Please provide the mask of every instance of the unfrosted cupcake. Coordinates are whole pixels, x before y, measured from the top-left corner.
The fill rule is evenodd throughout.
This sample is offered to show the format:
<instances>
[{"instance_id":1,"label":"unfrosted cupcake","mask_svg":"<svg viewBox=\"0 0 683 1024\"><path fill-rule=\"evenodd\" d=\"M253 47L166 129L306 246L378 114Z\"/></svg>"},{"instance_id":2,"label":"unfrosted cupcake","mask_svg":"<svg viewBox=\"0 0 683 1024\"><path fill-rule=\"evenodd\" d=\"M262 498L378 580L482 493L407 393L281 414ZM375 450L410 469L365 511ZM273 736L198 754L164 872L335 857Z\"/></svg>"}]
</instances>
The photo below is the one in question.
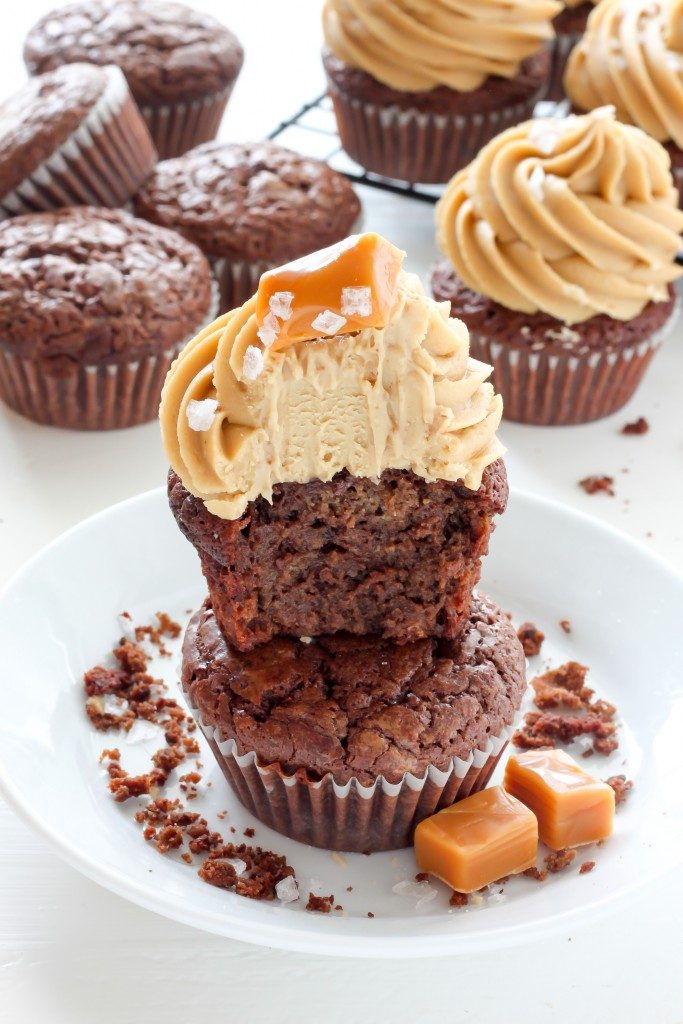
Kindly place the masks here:
<instances>
[{"instance_id":1,"label":"unfrosted cupcake","mask_svg":"<svg viewBox=\"0 0 683 1024\"><path fill-rule=\"evenodd\" d=\"M348 180L321 161L304 156L270 142L240 143L215 142L198 147L180 158L160 162L134 200L138 216L178 231L199 246L208 258L220 287L221 311L229 311L254 295L263 271L341 240L356 228L360 213L360 203Z\"/></svg>"},{"instance_id":2,"label":"unfrosted cupcake","mask_svg":"<svg viewBox=\"0 0 683 1024\"><path fill-rule=\"evenodd\" d=\"M83 64L73 64L41 75L29 81L15 94L0 104L0 217L87 203L109 207L121 206L128 201L151 172L157 159L152 140L120 70L115 66L99 67Z\"/></svg>"},{"instance_id":3,"label":"unfrosted cupcake","mask_svg":"<svg viewBox=\"0 0 683 1024\"><path fill-rule=\"evenodd\" d=\"M24 50L25 62L31 74L38 74L69 63L113 64L120 67L148 125L160 158L174 156L215 137L228 100L243 63L243 49L234 34L214 18L171 0L83 0L53 10L38 21L28 34Z\"/></svg>"},{"instance_id":4,"label":"unfrosted cupcake","mask_svg":"<svg viewBox=\"0 0 683 1024\"><path fill-rule=\"evenodd\" d=\"M472 354L493 365L495 386L503 396L506 418L540 425L582 423L612 414L631 397L658 347L674 310L673 283L682 272L675 262L683 223L666 150L638 129L615 121L613 109L603 108L589 115L528 122L506 131L489 143L474 162L452 179L437 207L437 235L446 258L435 270L431 284L436 298L450 301L452 313L468 325Z\"/></svg>"},{"instance_id":5,"label":"unfrosted cupcake","mask_svg":"<svg viewBox=\"0 0 683 1024\"><path fill-rule=\"evenodd\" d=\"M432 0L417 6L409 0L387 0L383 3L326 0L322 17L326 47L323 59L342 144L347 153L366 169L385 176L418 182L445 182L497 132L528 117L544 89L551 62L546 43L553 38L552 19L562 8L555 0Z\"/></svg>"},{"instance_id":6,"label":"unfrosted cupcake","mask_svg":"<svg viewBox=\"0 0 683 1024\"><path fill-rule=\"evenodd\" d=\"M593 0L565 0L563 8L553 20L555 36L550 45L551 61L546 90L542 98L557 102L565 98L564 84L563 80L568 58L572 50L580 40L586 28L588 18L593 9Z\"/></svg>"},{"instance_id":7,"label":"unfrosted cupcake","mask_svg":"<svg viewBox=\"0 0 683 1024\"><path fill-rule=\"evenodd\" d=\"M78 429L107 429L132 426L155 418L164 377L180 348L216 312L210 270L200 251L181 237L118 211L74 206L67 209L12 218L0 224L0 398L14 410L39 423Z\"/></svg>"},{"instance_id":8,"label":"unfrosted cupcake","mask_svg":"<svg viewBox=\"0 0 683 1024\"><path fill-rule=\"evenodd\" d=\"M589 111L606 104L612 104L620 121L638 126L663 145L669 153L674 177L683 203L683 3L679 0L638 0L626 3L621 0L603 0L590 16L585 34L570 56L565 77L565 89L574 106L581 111Z\"/></svg>"}]
</instances>

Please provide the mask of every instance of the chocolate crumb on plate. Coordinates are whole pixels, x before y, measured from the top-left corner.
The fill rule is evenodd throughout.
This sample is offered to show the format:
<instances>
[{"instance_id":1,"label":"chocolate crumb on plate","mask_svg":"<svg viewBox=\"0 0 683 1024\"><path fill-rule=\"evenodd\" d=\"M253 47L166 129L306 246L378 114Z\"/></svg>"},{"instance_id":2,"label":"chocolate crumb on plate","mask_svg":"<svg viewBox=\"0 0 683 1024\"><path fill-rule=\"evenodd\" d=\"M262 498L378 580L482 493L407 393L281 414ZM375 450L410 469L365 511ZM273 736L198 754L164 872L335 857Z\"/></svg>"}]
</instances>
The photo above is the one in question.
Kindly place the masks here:
<instances>
[{"instance_id":1,"label":"chocolate crumb on plate","mask_svg":"<svg viewBox=\"0 0 683 1024\"><path fill-rule=\"evenodd\" d=\"M454 890L451 895L449 901L449 905L452 907L463 907L467 905L469 901L468 894L459 892Z\"/></svg>"},{"instance_id":2,"label":"chocolate crumb on plate","mask_svg":"<svg viewBox=\"0 0 683 1024\"><path fill-rule=\"evenodd\" d=\"M650 428L648 420L644 417L640 416L635 421L627 423L622 428L621 433L625 435L641 435L647 433Z\"/></svg>"},{"instance_id":3,"label":"chocolate crumb on plate","mask_svg":"<svg viewBox=\"0 0 683 1024\"><path fill-rule=\"evenodd\" d=\"M423 882L427 881L429 876L427 872L422 871L415 874L415 881L419 882Z\"/></svg>"},{"instance_id":4,"label":"chocolate crumb on plate","mask_svg":"<svg viewBox=\"0 0 683 1024\"><path fill-rule=\"evenodd\" d=\"M576 850L570 849L564 849L557 851L553 851L545 857L544 862L549 873L556 874L563 870L573 862L577 855Z\"/></svg>"},{"instance_id":5,"label":"chocolate crumb on plate","mask_svg":"<svg viewBox=\"0 0 683 1024\"><path fill-rule=\"evenodd\" d=\"M310 912L330 913L334 904L334 895L323 896L319 896L309 891L308 901L305 909Z\"/></svg>"},{"instance_id":6,"label":"chocolate crumb on plate","mask_svg":"<svg viewBox=\"0 0 683 1024\"><path fill-rule=\"evenodd\" d=\"M548 871L540 870L537 866L533 866L522 871L523 876L534 879L539 882L545 881L547 877Z\"/></svg>"},{"instance_id":7,"label":"chocolate crumb on plate","mask_svg":"<svg viewBox=\"0 0 683 1024\"><path fill-rule=\"evenodd\" d=\"M255 834L255 830L253 827L249 827L245 829L243 833L245 837L249 838L253 838Z\"/></svg>"},{"instance_id":8,"label":"chocolate crumb on plate","mask_svg":"<svg viewBox=\"0 0 683 1024\"><path fill-rule=\"evenodd\" d=\"M544 633L537 628L532 622L523 622L517 630L517 634L525 654L528 658L539 654L545 637Z\"/></svg>"},{"instance_id":9,"label":"chocolate crumb on plate","mask_svg":"<svg viewBox=\"0 0 683 1024\"><path fill-rule=\"evenodd\" d=\"M558 622L561 628L565 634L571 634L571 621L567 619L563 619Z\"/></svg>"},{"instance_id":10,"label":"chocolate crumb on plate","mask_svg":"<svg viewBox=\"0 0 683 1024\"><path fill-rule=\"evenodd\" d=\"M610 496L615 496L614 483L614 478L608 475L592 475L586 477L579 481L579 484L587 494L592 495L599 493L604 493Z\"/></svg>"},{"instance_id":11,"label":"chocolate crumb on plate","mask_svg":"<svg viewBox=\"0 0 683 1024\"><path fill-rule=\"evenodd\" d=\"M610 786L614 791L615 795L615 805L618 806L624 802L627 798L634 785L633 781L629 780L623 775L614 775L605 780L606 784Z\"/></svg>"},{"instance_id":12,"label":"chocolate crumb on plate","mask_svg":"<svg viewBox=\"0 0 683 1024\"><path fill-rule=\"evenodd\" d=\"M375 916L373 912L368 911L367 913L367 917L373 919L374 919Z\"/></svg>"},{"instance_id":13,"label":"chocolate crumb on plate","mask_svg":"<svg viewBox=\"0 0 683 1024\"><path fill-rule=\"evenodd\" d=\"M590 872L594 869L596 865L595 861L584 861L580 866L579 870L579 874L585 874Z\"/></svg>"}]
</instances>

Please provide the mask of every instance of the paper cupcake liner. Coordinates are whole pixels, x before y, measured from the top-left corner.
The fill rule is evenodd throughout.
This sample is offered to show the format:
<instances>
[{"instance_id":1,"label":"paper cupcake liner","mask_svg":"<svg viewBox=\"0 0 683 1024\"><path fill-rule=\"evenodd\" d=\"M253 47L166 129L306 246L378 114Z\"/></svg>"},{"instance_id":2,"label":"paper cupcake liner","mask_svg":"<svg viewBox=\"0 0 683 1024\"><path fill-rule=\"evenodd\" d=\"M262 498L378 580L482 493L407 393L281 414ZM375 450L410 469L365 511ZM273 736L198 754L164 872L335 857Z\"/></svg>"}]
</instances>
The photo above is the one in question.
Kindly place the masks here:
<instances>
[{"instance_id":1,"label":"paper cupcake liner","mask_svg":"<svg viewBox=\"0 0 683 1024\"><path fill-rule=\"evenodd\" d=\"M559 102L565 99L566 95L563 81L566 65L571 51L581 38L581 33L557 34L549 45L551 59L546 88L543 90L542 99L555 102Z\"/></svg>"},{"instance_id":2,"label":"paper cupcake liner","mask_svg":"<svg viewBox=\"0 0 683 1024\"><path fill-rule=\"evenodd\" d=\"M328 75L328 90L333 103L342 146L349 156L367 170L380 175L410 182L446 183L456 171L465 166L488 141L505 129L530 118L543 86L524 102L486 112L467 114L439 114L402 109L396 106L384 107L347 96Z\"/></svg>"},{"instance_id":3,"label":"paper cupcake liner","mask_svg":"<svg viewBox=\"0 0 683 1024\"><path fill-rule=\"evenodd\" d=\"M679 207L683 209L683 167L672 167L672 173L675 185L679 192Z\"/></svg>"},{"instance_id":4,"label":"paper cupcake liner","mask_svg":"<svg viewBox=\"0 0 683 1024\"><path fill-rule=\"evenodd\" d=\"M107 66L109 81L102 95L73 134L16 188L0 199L0 219L28 213L75 205L90 205L115 208L126 203L150 174L156 162L156 154L148 131L119 68Z\"/></svg>"},{"instance_id":5,"label":"paper cupcake liner","mask_svg":"<svg viewBox=\"0 0 683 1024\"><path fill-rule=\"evenodd\" d=\"M132 427L156 419L163 383L173 361L185 345L198 332L194 332L164 352L144 356L135 360L94 364L74 364L62 375L52 374L38 361L23 357L0 342L0 399L18 413L38 423L64 428L83 430L105 430ZM215 288L210 313L198 330L215 319L218 300Z\"/></svg>"},{"instance_id":6,"label":"paper cupcake liner","mask_svg":"<svg viewBox=\"0 0 683 1024\"><path fill-rule=\"evenodd\" d=\"M675 309L663 328L650 338L632 347L576 355L546 351L535 352L500 343L476 332L470 332L470 353L472 357L493 366L492 383L503 399L504 416L507 420L541 426L561 426L582 424L606 417L616 412L629 401L640 383L653 357L676 318Z\"/></svg>"},{"instance_id":7,"label":"paper cupcake liner","mask_svg":"<svg viewBox=\"0 0 683 1024\"><path fill-rule=\"evenodd\" d=\"M204 722L198 709L188 704L228 782L243 805L264 824L278 832L303 843L324 849L363 853L402 848L411 844L414 829L421 820L486 786L512 734L512 725L489 739L484 749L474 750L466 760L455 757L445 771L431 765L420 778L408 772L399 783L390 783L381 776L371 785L363 785L356 777L341 785L329 774L316 781L308 779L304 770L287 774L279 764L260 765L254 752L239 754L234 739L222 739L219 730Z\"/></svg>"},{"instance_id":8,"label":"paper cupcake liner","mask_svg":"<svg viewBox=\"0 0 683 1024\"><path fill-rule=\"evenodd\" d=\"M158 106L144 105L140 109L149 130L160 160L178 156L199 145L215 138L234 85L233 83L216 93L194 100Z\"/></svg>"}]
</instances>

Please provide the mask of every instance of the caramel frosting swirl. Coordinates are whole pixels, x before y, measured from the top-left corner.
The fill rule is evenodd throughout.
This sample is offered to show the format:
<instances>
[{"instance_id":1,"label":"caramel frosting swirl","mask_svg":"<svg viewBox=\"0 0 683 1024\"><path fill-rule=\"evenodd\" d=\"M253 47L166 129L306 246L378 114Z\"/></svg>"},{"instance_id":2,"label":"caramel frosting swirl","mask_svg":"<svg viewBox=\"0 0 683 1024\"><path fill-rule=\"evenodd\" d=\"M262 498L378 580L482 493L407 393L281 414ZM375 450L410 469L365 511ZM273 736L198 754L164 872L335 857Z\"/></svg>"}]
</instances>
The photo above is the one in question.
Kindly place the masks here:
<instances>
[{"instance_id":1,"label":"caramel frosting swirl","mask_svg":"<svg viewBox=\"0 0 683 1024\"><path fill-rule=\"evenodd\" d=\"M563 7L555 0L436 0L326 0L323 12L323 26L326 43L332 52L349 66L359 68L393 89L419 93L442 85L461 92L470 91L480 86L488 76L515 77L523 60L538 51L554 34L551 22Z\"/></svg>"},{"instance_id":2,"label":"caramel frosting swirl","mask_svg":"<svg viewBox=\"0 0 683 1024\"><path fill-rule=\"evenodd\" d=\"M449 318L449 305L427 298L418 277L400 271L396 309L385 329L367 328L355 334L295 343L280 352L263 348L257 334L254 297L239 309L223 315L188 344L167 375L160 408L162 436L169 461L189 490L202 499L210 512L224 519L239 519L250 501L261 496L271 501L274 484L330 479L344 468L357 477L378 476L385 468L408 469L425 478L460 481L473 490L479 488L484 469L505 451L495 435L502 413L502 401L487 381L492 367L468 358L469 337L463 322ZM254 352L259 352L260 374L251 374Z\"/></svg>"},{"instance_id":3,"label":"caramel frosting swirl","mask_svg":"<svg viewBox=\"0 0 683 1024\"><path fill-rule=\"evenodd\" d=\"M683 149L683 0L603 0L590 15L585 35L571 54L565 75L565 89L574 104L585 111L605 104L612 104L620 121L638 126L660 142L670 140Z\"/></svg>"},{"instance_id":4,"label":"caramel frosting swirl","mask_svg":"<svg viewBox=\"0 0 683 1024\"><path fill-rule=\"evenodd\" d=\"M454 175L436 209L438 242L467 286L510 309L531 314L540 310L570 325L602 313L626 321L638 315L648 302L667 299L669 283L682 273L673 260L681 244L683 213L678 210L678 194L671 177L669 158L662 146L638 129L615 121L613 109L604 107L588 115L555 120L538 119L510 128L489 143L468 167Z\"/></svg>"}]
</instances>

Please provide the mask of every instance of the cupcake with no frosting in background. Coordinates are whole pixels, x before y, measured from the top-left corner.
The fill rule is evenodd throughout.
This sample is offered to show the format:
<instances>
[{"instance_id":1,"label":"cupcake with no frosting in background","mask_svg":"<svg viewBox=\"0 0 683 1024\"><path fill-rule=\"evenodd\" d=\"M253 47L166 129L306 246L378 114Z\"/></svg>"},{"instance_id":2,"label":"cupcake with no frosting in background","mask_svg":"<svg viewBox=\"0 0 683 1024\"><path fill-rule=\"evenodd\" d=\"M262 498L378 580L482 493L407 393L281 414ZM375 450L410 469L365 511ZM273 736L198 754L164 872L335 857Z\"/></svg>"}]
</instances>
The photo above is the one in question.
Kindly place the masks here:
<instances>
[{"instance_id":1,"label":"cupcake with no frosting in background","mask_svg":"<svg viewBox=\"0 0 683 1024\"><path fill-rule=\"evenodd\" d=\"M585 35L570 56L565 77L565 89L575 108L581 111L589 111L607 104L613 104L618 120L641 128L665 147L671 159L672 170L683 206L683 0L602 0L590 17Z\"/></svg>"},{"instance_id":2,"label":"cupcake with no frosting in background","mask_svg":"<svg viewBox=\"0 0 683 1024\"><path fill-rule=\"evenodd\" d=\"M74 64L41 75L29 81L15 94L0 104L0 218L71 205L90 204L108 207L121 206L129 200L152 171L157 158L152 140L120 70L115 66L97 67L85 64Z\"/></svg>"},{"instance_id":3,"label":"cupcake with no frosting in background","mask_svg":"<svg viewBox=\"0 0 683 1024\"><path fill-rule=\"evenodd\" d=\"M369 850L406 845L416 821L485 784L504 746L524 689L524 656L511 624L494 604L474 591L495 516L504 511L508 488L497 435L502 403L487 380L491 368L469 359L466 328L425 294L418 278L400 269L404 254L376 235L361 235L263 275L257 295L210 326L188 345L167 376L160 409L162 436L171 467L168 498L179 526L198 552L210 595L186 635L182 678L186 694L224 772L243 802L265 822L293 837L330 848Z\"/></svg>"},{"instance_id":4,"label":"cupcake with no frosting in background","mask_svg":"<svg viewBox=\"0 0 683 1024\"><path fill-rule=\"evenodd\" d=\"M228 100L243 63L243 50L237 38L217 20L172 0L89 0L58 7L40 19L27 35L23 56L30 73L35 75L74 62L117 65L123 72L150 131L160 158L174 156L215 137Z\"/></svg>"},{"instance_id":5,"label":"cupcake with no frosting in background","mask_svg":"<svg viewBox=\"0 0 683 1024\"><path fill-rule=\"evenodd\" d=\"M446 259L436 266L431 283L435 298L450 301L452 313L468 325L472 354L494 366L494 384L503 397L507 419L547 426L583 423L615 413L632 396L662 339L663 329L671 322L674 309L673 283L682 272L675 262L683 220L665 149L638 129L618 123L609 107L588 115L556 120L537 119L507 130L489 144L471 165L453 178L436 208L437 235Z\"/></svg>"},{"instance_id":6,"label":"cupcake with no frosting in background","mask_svg":"<svg viewBox=\"0 0 683 1024\"><path fill-rule=\"evenodd\" d=\"M78 429L106 429L130 426L155 419L164 377L181 346L214 315L215 307L210 270L200 251L176 234L139 221L124 212L86 207L72 208L11 218L0 225L0 398L14 410L39 423Z\"/></svg>"},{"instance_id":7,"label":"cupcake with no frosting in background","mask_svg":"<svg viewBox=\"0 0 683 1024\"><path fill-rule=\"evenodd\" d=\"M534 105L543 93L551 60L546 44L553 38L552 19L562 8L555 0L428 0L417 5L409 0L386 0L381 4L366 1L326 0L322 16L326 47L323 59L342 144L347 153L367 170L393 178L426 183L444 182L475 155L495 133L532 115Z\"/></svg>"},{"instance_id":8,"label":"cupcake with no frosting in background","mask_svg":"<svg viewBox=\"0 0 683 1024\"><path fill-rule=\"evenodd\" d=\"M550 44L551 60L546 89L543 99L559 102L565 98L564 77L567 61L572 50L580 40L585 30L589 16L594 6L593 0L565 0L563 8L553 21L555 37Z\"/></svg>"},{"instance_id":9,"label":"cupcake with no frosting in background","mask_svg":"<svg viewBox=\"0 0 683 1024\"><path fill-rule=\"evenodd\" d=\"M216 142L203 145L177 159L160 162L135 199L136 213L141 217L177 231L195 243L208 258L219 285L222 312L240 305L255 293L261 274L271 267L302 256L345 238L358 224L361 204L347 179L321 162L268 142L231 144Z\"/></svg>"}]
</instances>

